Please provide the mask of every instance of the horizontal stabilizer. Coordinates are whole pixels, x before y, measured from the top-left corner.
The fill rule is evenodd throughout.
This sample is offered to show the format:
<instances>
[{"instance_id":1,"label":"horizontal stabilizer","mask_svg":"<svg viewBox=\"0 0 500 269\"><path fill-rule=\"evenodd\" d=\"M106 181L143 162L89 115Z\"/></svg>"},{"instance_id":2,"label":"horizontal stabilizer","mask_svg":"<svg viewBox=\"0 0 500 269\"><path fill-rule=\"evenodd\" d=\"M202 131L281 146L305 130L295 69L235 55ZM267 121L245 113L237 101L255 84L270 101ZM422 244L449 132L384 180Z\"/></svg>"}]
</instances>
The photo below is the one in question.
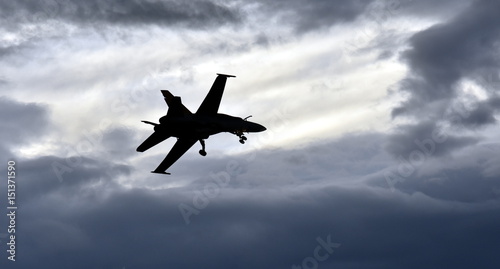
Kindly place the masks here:
<instances>
[{"instance_id":1,"label":"horizontal stabilizer","mask_svg":"<svg viewBox=\"0 0 500 269\"><path fill-rule=\"evenodd\" d=\"M217 73L218 76L231 77L237 77L235 75L231 75L225 74Z\"/></svg>"},{"instance_id":2,"label":"horizontal stabilizer","mask_svg":"<svg viewBox=\"0 0 500 269\"><path fill-rule=\"evenodd\" d=\"M159 124L148 121L142 120L141 122L155 126L159 125Z\"/></svg>"},{"instance_id":3,"label":"horizontal stabilizer","mask_svg":"<svg viewBox=\"0 0 500 269\"><path fill-rule=\"evenodd\" d=\"M171 174L163 171L151 171L151 173L162 174L169 175Z\"/></svg>"}]
</instances>

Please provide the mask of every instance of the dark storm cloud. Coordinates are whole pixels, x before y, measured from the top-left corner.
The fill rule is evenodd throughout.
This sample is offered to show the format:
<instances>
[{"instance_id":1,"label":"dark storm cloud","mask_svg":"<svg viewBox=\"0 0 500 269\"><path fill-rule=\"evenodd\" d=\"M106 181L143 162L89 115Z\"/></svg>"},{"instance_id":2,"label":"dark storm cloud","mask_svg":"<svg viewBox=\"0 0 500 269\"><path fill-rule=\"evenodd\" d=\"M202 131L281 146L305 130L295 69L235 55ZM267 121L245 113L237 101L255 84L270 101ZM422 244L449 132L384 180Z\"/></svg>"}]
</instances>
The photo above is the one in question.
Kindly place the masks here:
<instances>
[{"instance_id":1,"label":"dark storm cloud","mask_svg":"<svg viewBox=\"0 0 500 269\"><path fill-rule=\"evenodd\" d=\"M240 19L239 11L211 1L156 1L134 0L130 1L118 0L92 1L72 1L46 0L44 1L1 1L0 6L0 13L3 21L13 27L19 23L27 22L42 23L48 19L53 19L65 21L71 23L87 25L96 23L100 27L107 25L141 25L145 24L168 25L186 25L192 27L204 27L229 23L237 23Z\"/></svg>"},{"instance_id":2,"label":"dark storm cloud","mask_svg":"<svg viewBox=\"0 0 500 269\"><path fill-rule=\"evenodd\" d=\"M397 164L389 167L384 171L383 175L375 174L369 176L367 181L370 185L384 187L389 186L395 190L410 194L421 193L438 200L449 201L457 201L463 203L497 203L500 198L500 171L496 165L500 158L500 152L496 149L500 146L497 142L492 144L480 145L463 149L461 154L457 154L452 158L445 158L437 159L430 155L425 154L426 150L421 150L422 158L410 158L407 156L399 158Z\"/></svg>"},{"instance_id":3,"label":"dark storm cloud","mask_svg":"<svg viewBox=\"0 0 500 269\"><path fill-rule=\"evenodd\" d=\"M411 124L398 126L397 132L387 137L388 141L386 149L392 154L397 157L403 156L403 157L407 158L415 151L421 151L432 157L437 157L446 155L457 149L463 148L464 146L473 145L479 141L477 138L468 136L462 136L455 134L449 134L440 127L433 121L423 121L416 124Z\"/></svg>"},{"instance_id":4,"label":"dark storm cloud","mask_svg":"<svg viewBox=\"0 0 500 269\"><path fill-rule=\"evenodd\" d=\"M85 159L81 167L75 169L72 177L60 182L51 174L50 163L63 160L56 157L42 157L20 163L19 172L23 179L19 184L20 202L24 212L19 218L19 260L8 268L93 268L103 266L109 268L162 267L197 268L290 268L294 265L301 265L306 257L313 257L319 239L339 244L325 261L319 263L320 267L377 268L439 268L444 264L456 268L466 268L479 263L482 268L493 268L499 262L495 247L494 235L500 222L497 195L484 196L484 184L469 184L480 171L472 170L468 173L448 172L449 178L470 179L467 184L455 184L453 193L468 194L474 199L465 198L456 203L448 190L453 184L450 179L437 191L428 186L419 186L410 180L400 188L412 194L392 192L387 188L361 186L341 187L335 184L338 176L330 174L326 168L318 169L313 182L311 178L304 178L297 172L306 168L301 163L323 167L332 160L350 163L360 168L355 175L348 169L342 173L359 178L374 171L372 163L384 152L379 145L381 136L375 134L349 137L297 151L281 150L254 153L256 158L248 163L243 171L232 175L231 182L240 182L222 187L215 196L205 197L201 182L177 188L156 191L138 188L125 189L114 181L115 176L128 174L129 168L116 165L108 161ZM195 197L208 201L198 214L192 215L190 224L186 225L179 210L180 203L192 205ZM115 167L114 172L109 175L104 171L108 167ZM203 184L214 182L210 177L206 177ZM280 169L261 163L276 163ZM242 155L237 158L252 160L248 155ZM498 185L498 179L485 184ZM222 159L214 163L227 163ZM175 175L166 179L176 180ZM329 253L322 248L321 254ZM263 180L270 175L272 180ZM442 166L436 174L443 172ZM489 155L499 155L493 151Z\"/></svg>"},{"instance_id":5,"label":"dark storm cloud","mask_svg":"<svg viewBox=\"0 0 500 269\"><path fill-rule=\"evenodd\" d=\"M495 115L500 111L500 97L496 96L493 96L488 99L483 101L479 101L475 103L473 108L471 108L463 118L455 123L462 126L470 128L475 128L488 125L493 124L497 122Z\"/></svg>"},{"instance_id":6,"label":"dark storm cloud","mask_svg":"<svg viewBox=\"0 0 500 269\"><path fill-rule=\"evenodd\" d=\"M284 24L293 26L297 33L303 33L329 27L337 23L352 21L365 11L366 7L374 1L368 1L356 0L352 1L346 0L336 0L332 1L326 0L306 1L297 0L289 1L282 0L278 1L259 1L263 6L263 12L272 16L281 16L280 22Z\"/></svg>"},{"instance_id":7,"label":"dark storm cloud","mask_svg":"<svg viewBox=\"0 0 500 269\"><path fill-rule=\"evenodd\" d=\"M92 184L96 188L115 188L118 186L112 179L120 175L129 174L131 170L129 166L117 164L107 160L97 159L93 159L81 156L69 156L72 158L64 158L53 156L45 156L32 159L28 159L18 160L18 165L19 175L27 179L26 182L20 183L20 188L28 195L22 199L27 202L52 194L57 196L61 195L70 197L77 194L81 194L88 190L90 195L92 191L88 189ZM63 174L63 177L58 177L55 169L64 166L70 169Z\"/></svg>"},{"instance_id":8,"label":"dark storm cloud","mask_svg":"<svg viewBox=\"0 0 500 269\"><path fill-rule=\"evenodd\" d=\"M472 203L494 201L498 201L500 186L499 173L491 177L485 175L486 167L484 159L481 161L482 158L475 159L482 164L467 164L467 167L451 167L447 169L443 169L440 174L436 174L421 176L417 175L417 173L413 176L396 185L397 189L404 192L411 193L419 192L431 197L442 200L454 201L458 201L466 203ZM484 154L485 156L492 155L498 160L498 155L490 154Z\"/></svg>"},{"instance_id":9,"label":"dark storm cloud","mask_svg":"<svg viewBox=\"0 0 500 269\"><path fill-rule=\"evenodd\" d=\"M449 100L457 97L457 83L464 78L473 79L487 75L500 67L500 63L498 54L500 30L499 26L500 20L496 12L500 7L500 2L488 0L475 1L461 14L446 23L436 25L413 36L410 41L412 48L403 54L411 70L409 76L402 85L401 90L410 94L410 98L400 107L393 110L393 116L404 115L418 115L422 116L428 113L442 113L449 104L445 102L440 108L429 110L436 101ZM484 117L491 118L491 116L484 115L480 120L484 121Z\"/></svg>"},{"instance_id":10,"label":"dark storm cloud","mask_svg":"<svg viewBox=\"0 0 500 269\"><path fill-rule=\"evenodd\" d=\"M495 112L495 108L490 105L491 102L480 102L475 109L470 111L470 113L467 118L466 118L460 122L465 126L474 127L481 126L496 123L496 119L494 116Z\"/></svg>"},{"instance_id":11,"label":"dark storm cloud","mask_svg":"<svg viewBox=\"0 0 500 269\"><path fill-rule=\"evenodd\" d=\"M410 40L411 49L403 53L403 57L409 64L409 75L399 83L401 93L409 94L409 98L391 112L393 117L408 117L413 123L399 126L397 132L389 137L387 150L399 159L417 158L418 153L426 153L425 146L430 147L430 143L434 144L433 152L424 156L430 159L445 156L459 149L476 144L481 140L478 134L473 134L478 137L460 135L468 129L476 130L481 127L496 123L498 92L498 70L500 63L498 45L500 41L500 20L495 11L500 8L500 1L481 0L472 2L467 9L447 22L433 26L414 35ZM464 95L459 84L465 79L476 82L486 93L486 100L479 101L477 97ZM441 144L432 138L434 132L441 133L445 138ZM451 125L452 129L444 130L443 125ZM421 141L428 141L427 145Z\"/></svg>"},{"instance_id":12,"label":"dark storm cloud","mask_svg":"<svg viewBox=\"0 0 500 269\"><path fill-rule=\"evenodd\" d=\"M23 159L12 156L16 161L16 177L17 181L16 190L16 200L19 207L23 206L22 215L17 218L17 236L25 230L31 237L18 241L18 249L26 247L26 253L32 253L35 258L53 251L57 252L74 251L86 243L85 239L78 225L70 225L64 221L68 214L76 213L80 214L90 208L95 207L98 199L104 199L103 191L111 191L118 186L112 179L118 176L129 174L130 168L124 165L120 165L104 160L91 159L79 156L72 156L72 160L79 159L78 165L70 166L71 172L65 174L64 178L58 178L54 170L54 164L67 164L68 159L52 156L39 157L32 159ZM57 208L59 204L69 205L63 210L49 210L50 207ZM27 264L10 264L8 268L21 268ZM48 251L42 246L49 243L54 250ZM63 258L56 267L65 263ZM6 187L2 181L2 190ZM87 199L88 204L81 201ZM17 261L21 260L17 254ZM42 268L48 268L41 264Z\"/></svg>"}]
</instances>

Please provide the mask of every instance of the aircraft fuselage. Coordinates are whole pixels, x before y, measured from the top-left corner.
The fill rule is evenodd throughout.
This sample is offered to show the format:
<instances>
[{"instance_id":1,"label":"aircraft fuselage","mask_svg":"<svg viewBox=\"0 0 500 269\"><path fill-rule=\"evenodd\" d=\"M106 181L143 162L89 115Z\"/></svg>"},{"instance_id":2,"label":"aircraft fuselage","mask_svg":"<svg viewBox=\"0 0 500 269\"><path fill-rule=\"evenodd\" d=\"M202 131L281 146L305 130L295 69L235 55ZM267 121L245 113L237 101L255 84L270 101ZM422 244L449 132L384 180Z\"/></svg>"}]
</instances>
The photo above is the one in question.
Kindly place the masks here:
<instances>
[{"instance_id":1,"label":"aircraft fuselage","mask_svg":"<svg viewBox=\"0 0 500 269\"><path fill-rule=\"evenodd\" d=\"M179 138L205 139L212 135L223 132L235 133L252 132L260 132L266 130L266 128L259 124L245 120L241 118L219 113L208 116L195 114L178 117L165 117L160 118L160 124L155 127L155 131L164 133L166 135Z\"/></svg>"}]
</instances>

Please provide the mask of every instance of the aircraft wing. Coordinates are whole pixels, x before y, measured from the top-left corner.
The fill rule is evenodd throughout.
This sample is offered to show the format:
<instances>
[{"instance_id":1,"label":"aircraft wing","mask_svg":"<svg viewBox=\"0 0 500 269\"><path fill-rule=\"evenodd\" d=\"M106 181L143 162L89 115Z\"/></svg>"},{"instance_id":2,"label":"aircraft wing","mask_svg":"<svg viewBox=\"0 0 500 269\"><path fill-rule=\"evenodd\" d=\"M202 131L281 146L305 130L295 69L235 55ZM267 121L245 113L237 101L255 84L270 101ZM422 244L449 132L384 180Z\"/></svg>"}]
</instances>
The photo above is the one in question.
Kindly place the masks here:
<instances>
[{"instance_id":1,"label":"aircraft wing","mask_svg":"<svg viewBox=\"0 0 500 269\"><path fill-rule=\"evenodd\" d=\"M185 138L179 138L165 158L159 165L152 173L170 174L165 172L170 166L174 163L188 150L198 141L197 139Z\"/></svg>"},{"instance_id":2,"label":"aircraft wing","mask_svg":"<svg viewBox=\"0 0 500 269\"><path fill-rule=\"evenodd\" d=\"M155 131L136 149L139 152L143 152L147 150L165 140L171 136L169 136Z\"/></svg>"},{"instance_id":3,"label":"aircraft wing","mask_svg":"<svg viewBox=\"0 0 500 269\"><path fill-rule=\"evenodd\" d=\"M232 75L218 74L218 75L213 84L209 92L200 106L196 112L196 114L201 115L212 115L217 113L219 108L220 103L222 98L226 82L228 77L236 77Z\"/></svg>"}]
</instances>

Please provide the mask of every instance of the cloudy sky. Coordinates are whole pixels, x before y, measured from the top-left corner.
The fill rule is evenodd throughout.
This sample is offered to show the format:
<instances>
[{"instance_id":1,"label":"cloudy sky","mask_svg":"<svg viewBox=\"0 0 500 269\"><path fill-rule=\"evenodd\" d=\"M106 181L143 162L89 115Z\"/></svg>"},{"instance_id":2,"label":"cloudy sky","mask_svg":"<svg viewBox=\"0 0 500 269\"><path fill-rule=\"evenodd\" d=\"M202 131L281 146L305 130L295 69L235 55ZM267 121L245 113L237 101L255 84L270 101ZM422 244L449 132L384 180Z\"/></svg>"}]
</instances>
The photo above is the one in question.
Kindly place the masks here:
<instances>
[{"instance_id":1,"label":"cloudy sky","mask_svg":"<svg viewBox=\"0 0 500 269\"><path fill-rule=\"evenodd\" d=\"M500 244L500 89L500 2L496 0L386 0L247 1L73 0L14 1L0 0L0 151L3 168L0 228L1 268L404 268L498 268ZM170 169L171 176L150 174L175 142L171 139L142 154L134 150L153 130L140 120L156 121L168 111L159 90L166 89L181 97L187 107L196 111L215 78L215 72L237 75L228 81L220 112L242 117L253 115L252 120L269 128L266 132L248 135L249 142L242 146L235 135L219 134L207 140L207 157L200 157L198 143ZM7 261L6 170L8 160L16 161L18 214L16 262Z\"/></svg>"}]
</instances>

